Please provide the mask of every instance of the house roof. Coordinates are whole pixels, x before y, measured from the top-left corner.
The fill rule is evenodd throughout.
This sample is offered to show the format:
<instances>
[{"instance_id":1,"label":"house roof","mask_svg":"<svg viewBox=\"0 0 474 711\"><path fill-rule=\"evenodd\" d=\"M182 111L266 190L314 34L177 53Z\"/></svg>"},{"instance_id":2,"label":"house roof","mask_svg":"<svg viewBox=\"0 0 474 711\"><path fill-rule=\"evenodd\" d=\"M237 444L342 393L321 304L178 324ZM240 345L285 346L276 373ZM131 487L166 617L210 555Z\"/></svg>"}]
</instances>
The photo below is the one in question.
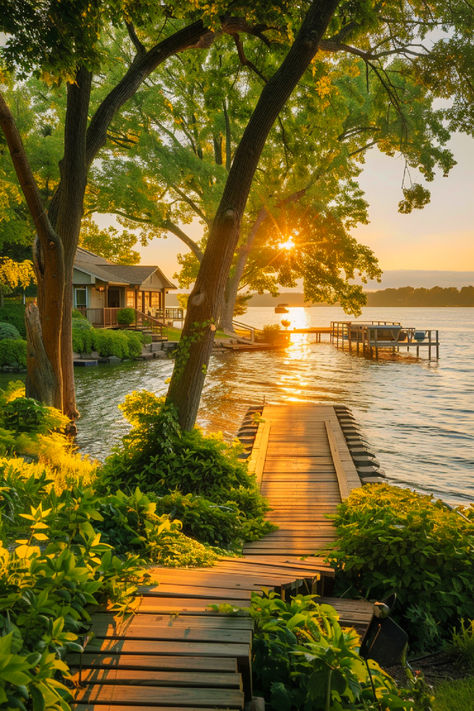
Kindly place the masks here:
<instances>
[{"instance_id":1,"label":"house roof","mask_svg":"<svg viewBox=\"0 0 474 711\"><path fill-rule=\"evenodd\" d=\"M74 266L78 269L89 273L106 282L121 285L140 285L149 277L156 272L163 283L164 288L171 289L176 289L176 286L172 284L157 266L133 265L118 265L110 262L102 257L82 248L78 248L76 255Z\"/></svg>"}]
</instances>

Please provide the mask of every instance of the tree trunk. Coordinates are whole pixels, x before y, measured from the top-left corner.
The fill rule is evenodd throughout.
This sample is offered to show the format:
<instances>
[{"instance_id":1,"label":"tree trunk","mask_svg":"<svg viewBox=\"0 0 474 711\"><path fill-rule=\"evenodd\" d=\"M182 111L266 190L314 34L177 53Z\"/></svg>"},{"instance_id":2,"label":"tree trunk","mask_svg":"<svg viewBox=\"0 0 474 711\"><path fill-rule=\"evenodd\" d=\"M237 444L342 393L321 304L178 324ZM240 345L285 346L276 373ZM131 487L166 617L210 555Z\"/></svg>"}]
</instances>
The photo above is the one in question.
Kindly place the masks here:
<instances>
[{"instance_id":1,"label":"tree trunk","mask_svg":"<svg viewBox=\"0 0 474 711\"><path fill-rule=\"evenodd\" d=\"M195 285L188 301L188 309L166 402L177 408L180 426L188 430L194 426L212 346L215 328L214 323L218 315L238 238L240 224L254 174L269 132L279 113L316 53L318 45L337 6L339 0L314 0L311 5L293 44L281 66L265 86L236 152L220 204L214 221Z\"/></svg>"},{"instance_id":2,"label":"tree trunk","mask_svg":"<svg viewBox=\"0 0 474 711\"><path fill-rule=\"evenodd\" d=\"M255 221L247 236L246 242L239 248L236 263L232 275L228 278L225 290L224 299L220 320L220 328L225 331L233 331L233 327L232 323L240 282L244 273L248 258L255 241L259 229L267 216L267 211L265 207L261 207Z\"/></svg>"},{"instance_id":3,"label":"tree trunk","mask_svg":"<svg viewBox=\"0 0 474 711\"><path fill-rule=\"evenodd\" d=\"M39 310L36 304L31 303L26 306L25 313L25 320L27 335L27 365L26 396L34 398L50 406L55 406L54 394L58 389L58 385L55 374L45 350L43 340Z\"/></svg>"}]
</instances>

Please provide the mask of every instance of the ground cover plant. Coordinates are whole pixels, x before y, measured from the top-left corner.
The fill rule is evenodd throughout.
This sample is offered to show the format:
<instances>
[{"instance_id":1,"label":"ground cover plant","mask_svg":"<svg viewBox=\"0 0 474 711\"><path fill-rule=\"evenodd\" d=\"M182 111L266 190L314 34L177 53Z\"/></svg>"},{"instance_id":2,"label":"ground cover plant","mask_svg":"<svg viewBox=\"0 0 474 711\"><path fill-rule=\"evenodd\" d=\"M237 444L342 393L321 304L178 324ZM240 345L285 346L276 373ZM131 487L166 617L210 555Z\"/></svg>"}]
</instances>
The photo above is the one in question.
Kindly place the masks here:
<instances>
[{"instance_id":1,"label":"ground cover plant","mask_svg":"<svg viewBox=\"0 0 474 711\"><path fill-rule=\"evenodd\" d=\"M262 596L253 595L250 611L255 623L253 650L253 661L255 694L264 696L269 708L275 711L340 711L352 709L362 709L376 711L396 709L408 711L426 708L417 704L414 693L406 689L399 690L392 679L373 661L369 660L370 674L366 664L357 651L360 642L356 630L341 628L338 619L338 614L332 606L318 603L316 596L297 596L286 602L274 593Z\"/></svg>"},{"instance_id":2,"label":"ground cover plant","mask_svg":"<svg viewBox=\"0 0 474 711\"><path fill-rule=\"evenodd\" d=\"M126 611L139 583L144 580L144 567L152 561L167 565L210 565L217 556L211 548L187 537L182 531L180 522L156 511L156 503L138 489L125 493L116 489L106 495L96 490L96 463L78 454L62 430L68 419L58 411L25 397L22 383L11 383L0 395L0 707L33 711L58 710L68 711L71 698L67 686L69 670L64 658L67 652L80 651L82 638L90 619L89 606L110 601L116 611Z\"/></svg>"},{"instance_id":3,"label":"ground cover plant","mask_svg":"<svg viewBox=\"0 0 474 711\"><path fill-rule=\"evenodd\" d=\"M132 430L106 461L99 474L100 484L106 492L117 486L129 494L138 486L142 491L151 492L157 497L158 510L182 517L184 530L204 541L216 545L235 546L246 540L253 540L272 530L272 525L263 518L268 506L259 491L254 477L249 475L245 464L239 460L240 446L226 444L220 436L206 436L199 430L181 431L173 408L164 404L163 400L147 391L131 393L120 408L132 425Z\"/></svg>"},{"instance_id":4,"label":"ground cover plant","mask_svg":"<svg viewBox=\"0 0 474 711\"><path fill-rule=\"evenodd\" d=\"M328 557L336 569L338 590L349 596L359 595L368 598L382 598L392 592L397 592L398 602L393 615L408 632L411 650L432 650L450 639L453 627L458 629L461 619L472 619L474 615L472 591L474 587L474 508L462 509L462 516L441 502L409 490L382 484L355 490L338 508L336 518L337 544Z\"/></svg>"}]
</instances>

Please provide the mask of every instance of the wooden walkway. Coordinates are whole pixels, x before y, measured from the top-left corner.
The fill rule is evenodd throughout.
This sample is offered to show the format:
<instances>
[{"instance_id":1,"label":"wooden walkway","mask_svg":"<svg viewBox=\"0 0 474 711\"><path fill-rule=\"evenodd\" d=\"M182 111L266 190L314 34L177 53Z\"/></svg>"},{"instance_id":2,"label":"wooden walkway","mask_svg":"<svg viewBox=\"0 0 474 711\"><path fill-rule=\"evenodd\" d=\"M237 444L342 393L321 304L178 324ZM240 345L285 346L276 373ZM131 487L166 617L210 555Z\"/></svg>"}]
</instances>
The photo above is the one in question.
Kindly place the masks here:
<instances>
[{"instance_id":1,"label":"wooden walkway","mask_svg":"<svg viewBox=\"0 0 474 711\"><path fill-rule=\"evenodd\" d=\"M333 526L325 517L360 482L333 407L294 403L264 408L249 463L271 505L269 516L280 528L262 540L247 544L242 558L221 558L213 568L153 568L151 572L159 584L143 588L134 615L125 620L106 612L95 614L92 620L93 637L83 654L70 658L74 671L76 709L80 711L141 711L241 709L252 699L251 669L252 620L245 613L227 614L211 606L228 605L227 613L249 605L252 592L266 588L278 590L284 597L299 592L324 594L333 574L322 558L301 559L301 555L310 555L334 540ZM339 611L342 623L364 632L370 620L373 606L364 601L344 600L322 597Z\"/></svg>"}]
</instances>

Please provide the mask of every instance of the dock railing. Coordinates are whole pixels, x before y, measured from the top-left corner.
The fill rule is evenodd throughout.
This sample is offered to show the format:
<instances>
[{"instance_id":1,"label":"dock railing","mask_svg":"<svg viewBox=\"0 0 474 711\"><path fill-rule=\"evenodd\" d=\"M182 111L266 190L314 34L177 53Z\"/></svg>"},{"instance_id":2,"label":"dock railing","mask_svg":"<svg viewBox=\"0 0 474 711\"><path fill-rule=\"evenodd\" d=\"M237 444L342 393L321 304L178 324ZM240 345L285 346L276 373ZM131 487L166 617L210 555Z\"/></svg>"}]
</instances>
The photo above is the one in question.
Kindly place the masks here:
<instances>
[{"instance_id":1,"label":"dock railing","mask_svg":"<svg viewBox=\"0 0 474 711\"><path fill-rule=\"evenodd\" d=\"M401 347L410 352L410 348L415 348L417 358L420 354L420 348L427 349L428 357L431 361L433 352L435 360L439 359L439 331L431 329L421 329L413 327L403 327L400 322L390 321L369 321L365 322L339 321L331 321L331 341L335 346L343 350L347 347L350 352L355 346L356 351L378 356L379 349L385 350L390 349L394 352L399 352Z\"/></svg>"}]
</instances>

